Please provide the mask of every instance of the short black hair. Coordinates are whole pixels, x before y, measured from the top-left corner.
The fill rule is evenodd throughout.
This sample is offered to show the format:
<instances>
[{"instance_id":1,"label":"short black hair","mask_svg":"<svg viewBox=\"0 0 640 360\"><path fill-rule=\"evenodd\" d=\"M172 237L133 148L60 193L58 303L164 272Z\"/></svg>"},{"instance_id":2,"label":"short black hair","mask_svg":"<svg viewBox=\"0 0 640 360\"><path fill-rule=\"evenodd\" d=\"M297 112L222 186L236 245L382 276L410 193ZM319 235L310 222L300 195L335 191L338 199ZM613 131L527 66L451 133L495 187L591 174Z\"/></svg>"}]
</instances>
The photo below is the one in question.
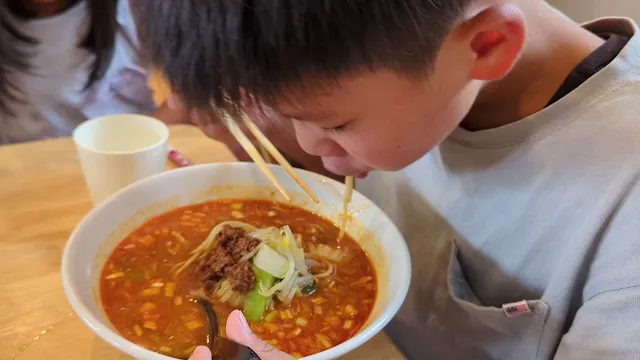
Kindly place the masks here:
<instances>
[{"instance_id":1,"label":"short black hair","mask_svg":"<svg viewBox=\"0 0 640 360\"><path fill-rule=\"evenodd\" d=\"M164 72L173 90L182 96L186 102L195 107L205 106L213 101L219 106L226 99L237 105L240 98L241 89L264 100L272 100L282 95L286 90L298 90L305 87L309 82L330 84L342 76L355 74L367 69L387 68L410 74L426 72L446 36L472 0L161 0L136 0L135 13L144 49L153 65Z\"/></svg>"},{"instance_id":2,"label":"short black hair","mask_svg":"<svg viewBox=\"0 0 640 360\"><path fill-rule=\"evenodd\" d=\"M21 90L12 78L14 74L38 69L31 69L28 60L32 51L37 51L38 41L20 32L18 22L33 16L25 6L23 0L0 0L0 114L5 113L12 114L8 102L18 100ZM112 60L118 27L117 20L117 12L118 0L68 0L64 3L70 7L81 1L88 1L90 12L91 24L87 36L79 46L92 52L95 56L93 66L88 76L85 90L103 77Z\"/></svg>"}]
</instances>

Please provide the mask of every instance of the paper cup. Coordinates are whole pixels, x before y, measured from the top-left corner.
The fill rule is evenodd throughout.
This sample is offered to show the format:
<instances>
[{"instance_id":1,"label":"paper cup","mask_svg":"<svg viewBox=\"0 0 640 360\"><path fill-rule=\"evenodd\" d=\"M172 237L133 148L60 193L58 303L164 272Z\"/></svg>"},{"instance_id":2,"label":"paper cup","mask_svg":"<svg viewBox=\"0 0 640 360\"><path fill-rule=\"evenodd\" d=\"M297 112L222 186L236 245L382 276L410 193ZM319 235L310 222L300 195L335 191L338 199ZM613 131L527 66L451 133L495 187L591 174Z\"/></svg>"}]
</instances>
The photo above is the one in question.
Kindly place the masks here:
<instances>
[{"instance_id":1,"label":"paper cup","mask_svg":"<svg viewBox=\"0 0 640 360\"><path fill-rule=\"evenodd\" d=\"M73 133L73 138L76 145L80 162L86 183L94 206L99 204L106 198L115 192L137 181L162 172L166 169L166 163L169 131L166 125L157 119L147 116L131 114L105 116L89 120L78 126Z\"/></svg>"}]
</instances>

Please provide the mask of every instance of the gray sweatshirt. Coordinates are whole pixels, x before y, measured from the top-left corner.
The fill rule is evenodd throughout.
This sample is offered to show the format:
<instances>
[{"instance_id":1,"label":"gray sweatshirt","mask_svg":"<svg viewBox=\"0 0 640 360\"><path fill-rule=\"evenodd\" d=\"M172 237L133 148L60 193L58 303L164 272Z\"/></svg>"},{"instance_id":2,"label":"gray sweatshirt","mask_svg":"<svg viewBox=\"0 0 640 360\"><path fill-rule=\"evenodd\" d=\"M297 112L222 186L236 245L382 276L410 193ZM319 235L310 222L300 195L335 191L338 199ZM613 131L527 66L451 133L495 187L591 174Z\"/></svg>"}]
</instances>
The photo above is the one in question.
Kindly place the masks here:
<instances>
[{"instance_id":1,"label":"gray sweatshirt","mask_svg":"<svg viewBox=\"0 0 640 360\"><path fill-rule=\"evenodd\" d=\"M394 173L375 173L358 184L358 188L389 214L405 236L411 253L413 270L411 287L403 307L387 328L388 333L409 359L490 359L513 360L555 359L560 360L640 359L640 39L635 24L626 19L606 19L587 25L593 31L634 35L615 60L568 95L540 112L515 123L494 129L472 133L458 129L436 149L403 171Z\"/></svg>"}]
</instances>

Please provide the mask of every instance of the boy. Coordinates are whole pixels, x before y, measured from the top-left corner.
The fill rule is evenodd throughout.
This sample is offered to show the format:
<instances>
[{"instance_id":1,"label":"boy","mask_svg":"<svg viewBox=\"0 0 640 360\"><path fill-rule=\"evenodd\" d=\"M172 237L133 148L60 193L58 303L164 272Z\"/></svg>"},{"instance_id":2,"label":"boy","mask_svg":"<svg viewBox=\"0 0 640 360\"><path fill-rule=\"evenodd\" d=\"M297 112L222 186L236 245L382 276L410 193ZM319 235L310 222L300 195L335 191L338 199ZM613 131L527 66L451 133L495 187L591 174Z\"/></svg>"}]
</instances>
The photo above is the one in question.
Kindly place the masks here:
<instances>
[{"instance_id":1,"label":"boy","mask_svg":"<svg viewBox=\"0 0 640 360\"><path fill-rule=\"evenodd\" d=\"M149 41L151 60L165 70L174 89L194 107L206 107L210 98L221 104L226 95L239 106L261 101L292 122L300 145L308 152L321 157L329 172L361 177L357 188L387 212L404 234L412 255L413 278L405 304L386 330L409 359L640 359L640 188L637 184L640 166L640 43L636 25L626 19L603 19L580 28L540 0L348 0L236 0L148 0L140 20ZM271 139L280 145L291 141L276 131Z\"/></svg>"}]
</instances>

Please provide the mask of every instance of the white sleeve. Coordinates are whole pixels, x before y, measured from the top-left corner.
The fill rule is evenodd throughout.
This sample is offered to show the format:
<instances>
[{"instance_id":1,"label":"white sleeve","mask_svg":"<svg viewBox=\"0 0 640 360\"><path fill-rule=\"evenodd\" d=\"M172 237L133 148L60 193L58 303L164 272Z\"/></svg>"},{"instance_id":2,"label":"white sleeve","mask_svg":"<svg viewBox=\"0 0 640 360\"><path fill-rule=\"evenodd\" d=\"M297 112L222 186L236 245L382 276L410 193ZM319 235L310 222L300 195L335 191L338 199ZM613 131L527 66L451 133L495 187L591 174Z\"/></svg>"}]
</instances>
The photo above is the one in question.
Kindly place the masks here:
<instances>
[{"instance_id":1,"label":"white sleeve","mask_svg":"<svg viewBox=\"0 0 640 360\"><path fill-rule=\"evenodd\" d=\"M119 0L118 4L117 15L118 28L112 61L104 77L96 85L85 109L85 113L88 118L110 114L125 113L138 113L149 114L156 110L156 105L153 99L153 92L149 85L149 72L142 58L137 30L131 13L129 0Z\"/></svg>"},{"instance_id":2,"label":"white sleeve","mask_svg":"<svg viewBox=\"0 0 640 360\"><path fill-rule=\"evenodd\" d=\"M120 41L125 41L132 52L130 55L132 62L139 66L143 67L142 57L140 53L140 42L139 37L132 13L129 0L118 0L117 17L117 22L119 26L119 37L121 37Z\"/></svg>"}]
</instances>

